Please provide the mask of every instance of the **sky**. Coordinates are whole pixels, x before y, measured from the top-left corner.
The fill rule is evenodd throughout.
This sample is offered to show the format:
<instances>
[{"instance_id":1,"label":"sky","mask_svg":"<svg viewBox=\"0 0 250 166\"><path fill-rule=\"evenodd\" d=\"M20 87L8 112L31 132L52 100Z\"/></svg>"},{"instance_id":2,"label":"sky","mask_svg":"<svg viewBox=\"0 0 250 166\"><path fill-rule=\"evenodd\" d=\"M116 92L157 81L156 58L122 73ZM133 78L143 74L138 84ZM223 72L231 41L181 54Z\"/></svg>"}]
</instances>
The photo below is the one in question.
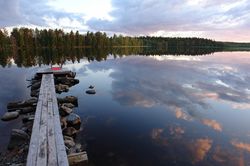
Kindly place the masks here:
<instances>
[{"instance_id":1,"label":"sky","mask_svg":"<svg viewBox=\"0 0 250 166\"><path fill-rule=\"evenodd\" d=\"M177 37L199 37L208 38L221 41L237 41L250 42L250 0L0 0L0 28L4 28L11 29L12 27L51 28L58 28L66 30L64 31L78 30L82 33L89 31L104 31L111 35L114 33L135 36L145 35L154 36Z\"/></svg>"}]
</instances>

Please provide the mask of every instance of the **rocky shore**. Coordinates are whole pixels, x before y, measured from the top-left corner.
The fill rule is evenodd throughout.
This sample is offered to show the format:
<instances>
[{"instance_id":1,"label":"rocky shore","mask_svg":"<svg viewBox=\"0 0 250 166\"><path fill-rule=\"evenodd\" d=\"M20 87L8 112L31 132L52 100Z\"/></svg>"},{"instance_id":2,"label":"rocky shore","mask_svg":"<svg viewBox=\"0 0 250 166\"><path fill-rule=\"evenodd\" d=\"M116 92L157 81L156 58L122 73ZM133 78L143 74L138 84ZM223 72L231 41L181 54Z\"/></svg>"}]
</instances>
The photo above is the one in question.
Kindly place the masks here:
<instances>
[{"instance_id":1,"label":"rocky shore","mask_svg":"<svg viewBox=\"0 0 250 166\"><path fill-rule=\"evenodd\" d=\"M17 129L12 129L7 151L0 154L0 165L25 165L27 157L29 146L30 139L32 132L33 123L35 116L36 107L38 99L42 75L37 74L30 80L30 85L29 87L31 90L30 94L31 98L24 101L10 102L7 106L7 112L2 116L1 120L6 122L10 121L14 119L21 118L22 120L22 126ZM69 164L72 165L87 165L86 152L86 144L83 145L77 142L75 138L81 129L83 123L80 117L74 112L74 108L78 106L78 102L77 97L73 96L67 96L63 98L58 98L58 105L62 130L66 151L68 156ZM79 79L75 79L75 72L69 72L62 75L55 75L54 79L55 83L55 87L56 93L68 92L69 88L79 83Z\"/></svg>"}]
</instances>

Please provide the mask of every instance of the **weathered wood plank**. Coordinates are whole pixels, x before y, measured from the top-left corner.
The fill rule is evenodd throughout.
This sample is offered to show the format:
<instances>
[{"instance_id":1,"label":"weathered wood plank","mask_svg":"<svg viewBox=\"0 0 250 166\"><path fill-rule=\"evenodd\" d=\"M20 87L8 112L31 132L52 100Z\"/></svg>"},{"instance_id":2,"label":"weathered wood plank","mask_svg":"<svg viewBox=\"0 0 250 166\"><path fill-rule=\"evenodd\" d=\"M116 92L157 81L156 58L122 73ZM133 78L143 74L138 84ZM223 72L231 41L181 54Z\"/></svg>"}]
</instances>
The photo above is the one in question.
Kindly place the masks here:
<instances>
[{"instance_id":1,"label":"weathered wood plank","mask_svg":"<svg viewBox=\"0 0 250 166\"><path fill-rule=\"evenodd\" d=\"M48 165L50 166L54 166L58 165L57 162L56 142L55 137L54 119L53 106L52 94L54 86L53 89L50 85L48 95L48 132ZM51 82L50 83L51 85Z\"/></svg>"},{"instance_id":2,"label":"weathered wood plank","mask_svg":"<svg viewBox=\"0 0 250 166\"><path fill-rule=\"evenodd\" d=\"M53 89L52 98L53 103L54 121L55 133L56 147L58 159L58 165L68 166L69 165L68 162L65 146L62 134L62 131L60 123L60 119L59 112L55 90L56 89ZM52 86L54 87L54 82L52 82Z\"/></svg>"},{"instance_id":3,"label":"weathered wood plank","mask_svg":"<svg viewBox=\"0 0 250 166\"><path fill-rule=\"evenodd\" d=\"M38 148L39 139L38 138L40 127L41 114L42 110L42 106L44 95L44 93L45 79L42 79L42 81L40 89L38 101L36 109L35 117L32 130L32 134L30 142L28 155L27 160L26 166L32 166L36 165L37 156Z\"/></svg>"},{"instance_id":4,"label":"weathered wood plank","mask_svg":"<svg viewBox=\"0 0 250 166\"><path fill-rule=\"evenodd\" d=\"M43 79L45 79L45 88L43 89L44 93L43 97L42 110L40 122L40 126L39 137L38 136L39 141L38 148L37 161L36 165L40 166L44 166L47 165L47 125L48 103L47 99L48 95L48 81L49 83L48 77L47 75L43 75Z\"/></svg>"},{"instance_id":5,"label":"weathered wood plank","mask_svg":"<svg viewBox=\"0 0 250 166\"><path fill-rule=\"evenodd\" d=\"M68 166L68 161L65 147L62 133L60 123L60 119L57 101L56 95L54 87L54 79L53 74L44 74L42 77L42 81L39 94L39 98L38 100L32 134L30 144L29 151L26 164L29 166L48 166L52 165Z\"/></svg>"},{"instance_id":6,"label":"weathered wood plank","mask_svg":"<svg viewBox=\"0 0 250 166\"><path fill-rule=\"evenodd\" d=\"M70 165L78 164L79 166L79 164L83 165L87 165L88 163L88 159L87 152L85 151L82 152L68 155L68 160Z\"/></svg>"}]
</instances>

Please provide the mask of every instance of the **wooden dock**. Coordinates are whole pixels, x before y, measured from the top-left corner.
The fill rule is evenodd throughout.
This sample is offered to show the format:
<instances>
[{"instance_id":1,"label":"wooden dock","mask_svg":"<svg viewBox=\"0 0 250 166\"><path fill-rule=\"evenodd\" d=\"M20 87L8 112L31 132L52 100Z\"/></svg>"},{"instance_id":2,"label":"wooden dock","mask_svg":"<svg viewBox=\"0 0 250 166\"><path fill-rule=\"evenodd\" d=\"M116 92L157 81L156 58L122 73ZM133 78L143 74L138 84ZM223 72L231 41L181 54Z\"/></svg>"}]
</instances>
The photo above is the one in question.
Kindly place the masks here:
<instances>
[{"instance_id":1,"label":"wooden dock","mask_svg":"<svg viewBox=\"0 0 250 166\"><path fill-rule=\"evenodd\" d=\"M55 91L54 78L53 73L48 72L46 73L42 73L42 80L39 95L32 132L29 149L27 160L27 166L67 166L69 165L67 156L64 142L60 122L60 118L58 109L58 105Z\"/></svg>"}]
</instances>

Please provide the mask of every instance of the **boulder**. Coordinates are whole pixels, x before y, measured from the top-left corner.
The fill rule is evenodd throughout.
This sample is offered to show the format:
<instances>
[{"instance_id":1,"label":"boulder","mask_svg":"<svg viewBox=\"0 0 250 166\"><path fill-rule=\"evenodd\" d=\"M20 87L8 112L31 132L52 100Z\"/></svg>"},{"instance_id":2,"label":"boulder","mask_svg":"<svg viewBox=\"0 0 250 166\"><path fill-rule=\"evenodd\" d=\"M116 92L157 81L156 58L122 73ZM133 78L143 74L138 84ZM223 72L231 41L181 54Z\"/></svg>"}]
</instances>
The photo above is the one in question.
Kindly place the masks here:
<instances>
[{"instance_id":1,"label":"boulder","mask_svg":"<svg viewBox=\"0 0 250 166\"><path fill-rule=\"evenodd\" d=\"M19 146L25 143L29 140L29 135L25 132L22 130L16 129L12 129L11 136L8 146L8 148L9 150L14 149L14 148Z\"/></svg>"},{"instance_id":2,"label":"boulder","mask_svg":"<svg viewBox=\"0 0 250 166\"><path fill-rule=\"evenodd\" d=\"M69 115L65 117L67 125L67 127L73 127L77 130L79 130L81 125L81 121L80 117L76 114L74 113L73 113L69 114Z\"/></svg>"},{"instance_id":3,"label":"boulder","mask_svg":"<svg viewBox=\"0 0 250 166\"><path fill-rule=\"evenodd\" d=\"M96 91L93 89L88 89L90 90L86 90L87 95L88 94L92 94L90 95L96 94Z\"/></svg>"},{"instance_id":4,"label":"boulder","mask_svg":"<svg viewBox=\"0 0 250 166\"><path fill-rule=\"evenodd\" d=\"M69 77L57 77L55 80L56 84L64 84L70 86L70 87L75 85L79 83L79 81L80 80Z\"/></svg>"},{"instance_id":5,"label":"boulder","mask_svg":"<svg viewBox=\"0 0 250 166\"><path fill-rule=\"evenodd\" d=\"M72 109L72 108L76 107L71 103L64 103L61 105Z\"/></svg>"},{"instance_id":6,"label":"boulder","mask_svg":"<svg viewBox=\"0 0 250 166\"><path fill-rule=\"evenodd\" d=\"M40 83L41 83L41 79L32 79L31 82L31 84Z\"/></svg>"},{"instance_id":7,"label":"boulder","mask_svg":"<svg viewBox=\"0 0 250 166\"><path fill-rule=\"evenodd\" d=\"M74 146L68 147L70 146L66 146L67 148L67 154L78 153L84 151L82 145L78 143L75 143ZM85 149L86 151L86 148Z\"/></svg>"},{"instance_id":8,"label":"boulder","mask_svg":"<svg viewBox=\"0 0 250 166\"><path fill-rule=\"evenodd\" d=\"M84 151L85 152L75 153L68 155L69 166L70 165L79 165L83 166L88 164L88 157L86 152Z\"/></svg>"},{"instance_id":9,"label":"boulder","mask_svg":"<svg viewBox=\"0 0 250 166\"><path fill-rule=\"evenodd\" d=\"M80 132L79 131L72 127L68 127L64 129L63 130L63 135L70 136L71 137L75 137L76 133Z\"/></svg>"},{"instance_id":10,"label":"boulder","mask_svg":"<svg viewBox=\"0 0 250 166\"><path fill-rule=\"evenodd\" d=\"M29 99L24 102L29 105L34 105L32 104L37 103L38 99L37 97L33 97Z\"/></svg>"},{"instance_id":11,"label":"boulder","mask_svg":"<svg viewBox=\"0 0 250 166\"><path fill-rule=\"evenodd\" d=\"M41 82L37 82L33 84L32 83L31 90L35 90L40 88Z\"/></svg>"},{"instance_id":12,"label":"boulder","mask_svg":"<svg viewBox=\"0 0 250 166\"><path fill-rule=\"evenodd\" d=\"M61 125L61 128L64 129L67 127L67 123L65 117L61 117L60 121Z\"/></svg>"},{"instance_id":13,"label":"boulder","mask_svg":"<svg viewBox=\"0 0 250 166\"><path fill-rule=\"evenodd\" d=\"M36 102L37 104L37 98L35 97L33 97L25 101L11 102L7 104L7 108L8 110L12 110L19 109L24 107L33 106ZM34 92L37 93L39 92Z\"/></svg>"},{"instance_id":14,"label":"boulder","mask_svg":"<svg viewBox=\"0 0 250 166\"><path fill-rule=\"evenodd\" d=\"M65 135L64 137L63 135L64 140L68 140L73 141L75 140L71 137Z\"/></svg>"},{"instance_id":15,"label":"boulder","mask_svg":"<svg viewBox=\"0 0 250 166\"><path fill-rule=\"evenodd\" d=\"M66 76L70 77L75 78L76 74L76 72L72 72L72 71Z\"/></svg>"},{"instance_id":16,"label":"boulder","mask_svg":"<svg viewBox=\"0 0 250 166\"><path fill-rule=\"evenodd\" d=\"M77 144L73 147L75 148L75 152L77 152L78 153L83 151L83 146L81 144Z\"/></svg>"},{"instance_id":17,"label":"boulder","mask_svg":"<svg viewBox=\"0 0 250 166\"><path fill-rule=\"evenodd\" d=\"M59 98L57 99L59 103L71 103L75 105L76 107L78 105L78 101L77 97L73 96L67 96L64 98Z\"/></svg>"},{"instance_id":18,"label":"boulder","mask_svg":"<svg viewBox=\"0 0 250 166\"><path fill-rule=\"evenodd\" d=\"M24 107L23 109L22 107L20 114L25 114L33 112L35 112L36 108L34 107Z\"/></svg>"},{"instance_id":19,"label":"boulder","mask_svg":"<svg viewBox=\"0 0 250 166\"><path fill-rule=\"evenodd\" d=\"M95 86L91 85L90 84L89 89L94 89L94 87Z\"/></svg>"},{"instance_id":20,"label":"boulder","mask_svg":"<svg viewBox=\"0 0 250 166\"><path fill-rule=\"evenodd\" d=\"M59 110L60 115L63 116L69 115L69 114L73 112L73 110L72 109L67 107L63 105L62 105Z\"/></svg>"},{"instance_id":21,"label":"boulder","mask_svg":"<svg viewBox=\"0 0 250 166\"><path fill-rule=\"evenodd\" d=\"M25 123L24 123L22 127L21 126L21 130L25 131L27 134L31 135L32 131L33 123L33 121L29 121Z\"/></svg>"},{"instance_id":22,"label":"boulder","mask_svg":"<svg viewBox=\"0 0 250 166\"><path fill-rule=\"evenodd\" d=\"M27 116L23 116L22 121L24 123L26 123L34 120L35 119L35 115L25 115Z\"/></svg>"},{"instance_id":23,"label":"boulder","mask_svg":"<svg viewBox=\"0 0 250 166\"><path fill-rule=\"evenodd\" d=\"M67 85L61 84L57 84L59 85L55 85L56 93L67 92L69 91L69 86Z\"/></svg>"},{"instance_id":24,"label":"boulder","mask_svg":"<svg viewBox=\"0 0 250 166\"><path fill-rule=\"evenodd\" d=\"M64 140L65 146L67 146L69 149L73 147L74 145L75 147L75 142L72 140Z\"/></svg>"},{"instance_id":25,"label":"boulder","mask_svg":"<svg viewBox=\"0 0 250 166\"><path fill-rule=\"evenodd\" d=\"M39 89L35 90L32 90L30 94L31 97L38 97L39 95Z\"/></svg>"},{"instance_id":26,"label":"boulder","mask_svg":"<svg viewBox=\"0 0 250 166\"><path fill-rule=\"evenodd\" d=\"M7 104L7 109L15 109L23 107L24 102L23 101L20 101L16 102L11 102Z\"/></svg>"},{"instance_id":27,"label":"boulder","mask_svg":"<svg viewBox=\"0 0 250 166\"><path fill-rule=\"evenodd\" d=\"M37 73L33 76L35 77L31 80L41 80L42 78L42 74L37 74Z\"/></svg>"},{"instance_id":28,"label":"boulder","mask_svg":"<svg viewBox=\"0 0 250 166\"><path fill-rule=\"evenodd\" d=\"M15 111L13 112L6 112L1 119L1 120L5 121L9 121L15 119L19 117L19 112Z\"/></svg>"}]
</instances>

